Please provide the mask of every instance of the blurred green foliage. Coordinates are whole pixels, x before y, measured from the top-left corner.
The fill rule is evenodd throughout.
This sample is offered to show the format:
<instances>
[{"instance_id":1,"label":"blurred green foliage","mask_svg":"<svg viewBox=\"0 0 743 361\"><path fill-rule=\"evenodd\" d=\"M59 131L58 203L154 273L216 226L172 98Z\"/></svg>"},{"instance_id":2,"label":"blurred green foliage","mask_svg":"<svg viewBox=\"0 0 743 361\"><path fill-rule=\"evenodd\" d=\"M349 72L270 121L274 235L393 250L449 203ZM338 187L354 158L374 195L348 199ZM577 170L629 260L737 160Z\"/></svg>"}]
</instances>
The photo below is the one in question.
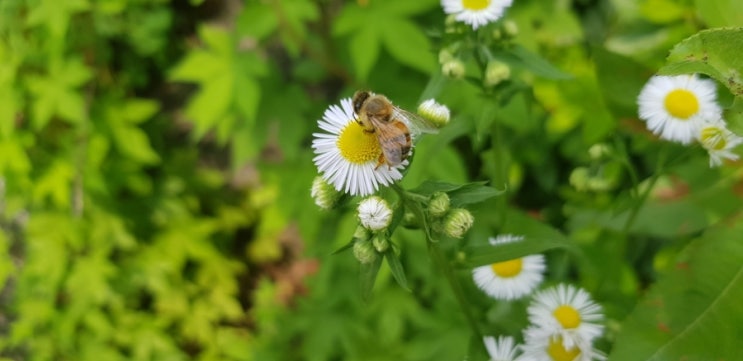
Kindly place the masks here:
<instances>
[{"instance_id":1,"label":"blurred green foliage","mask_svg":"<svg viewBox=\"0 0 743 361\"><path fill-rule=\"evenodd\" d=\"M598 346L614 360L661 359L734 359L742 333L740 220L742 205L740 164L709 170L704 150L657 141L637 118L636 97L646 80L659 70L666 73L701 72L717 80L731 130L743 131L740 48L743 11L738 1L516 0L504 18L517 24L519 34L504 46L471 45L464 80L443 77L437 55L452 40L437 0L259 0L1 0L0 15L0 360L461 360L471 350L473 361L486 358L473 342L464 315L430 257L420 233L400 228L394 237L410 293L396 284L392 270L382 265L371 300L360 298L359 264L349 253L330 254L350 241L356 226L353 201L337 211L319 212L308 193L316 173L309 145L324 108L364 87L386 95L402 108L413 109L419 101L433 96L453 112L452 124L416 144L416 156L401 184L409 190L429 179L454 183L485 181L507 193L472 207L476 225L462 242L442 241L442 248L453 259L484 334L519 334L525 323L524 302L492 302L472 284L469 267L532 252L546 252L549 264L548 283L572 282L588 290L605 308L607 331ZM523 250L517 246L483 253L487 237L504 232L531 234L539 240ZM494 58L511 67L509 80L484 88L485 63ZM584 168L588 192L570 183L571 172ZM607 147L609 156L593 158L588 151L597 144ZM660 171L655 167L663 157L673 160Z\"/></svg>"}]
</instances>

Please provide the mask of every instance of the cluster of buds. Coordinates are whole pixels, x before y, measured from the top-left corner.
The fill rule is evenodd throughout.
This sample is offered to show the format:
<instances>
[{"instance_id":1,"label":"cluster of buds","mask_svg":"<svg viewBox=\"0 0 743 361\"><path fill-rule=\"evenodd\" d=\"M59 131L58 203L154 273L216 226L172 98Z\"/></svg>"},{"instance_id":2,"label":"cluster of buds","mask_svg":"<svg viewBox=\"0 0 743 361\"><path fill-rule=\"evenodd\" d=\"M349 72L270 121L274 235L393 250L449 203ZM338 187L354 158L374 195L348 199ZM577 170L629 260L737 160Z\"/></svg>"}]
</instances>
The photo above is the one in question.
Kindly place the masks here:
<instances>
[{"instance_id":1,"label":"cluster of buds","mask_svg":"<svg viewBox=\"0 0 743 361\"><path fill-rule=\"evenodd\" d=\"M452 208L449 196L444 192L437 192L432 195L427 208L428 214L434 222L434 229L452 238L461 239L474 223L474 218L470 212L464 208Z\"/></svg>"},{"instance_id":2,"label":"cluster of buds","mask_svg":"<svg viewBox=\"0 0 743 361\"><path fill-rule=\"evenodd\" d=\"M354 236L355 241L353 247L353 251L354 255L359 262L363 264L369 264L375 261L380 254L386 252L390 246L387 229L391 223L393 212L387 201L380 197L376 196L372 196L362 200L357 208L360 225L358 226Z\"/></svg>"}]
</instances>

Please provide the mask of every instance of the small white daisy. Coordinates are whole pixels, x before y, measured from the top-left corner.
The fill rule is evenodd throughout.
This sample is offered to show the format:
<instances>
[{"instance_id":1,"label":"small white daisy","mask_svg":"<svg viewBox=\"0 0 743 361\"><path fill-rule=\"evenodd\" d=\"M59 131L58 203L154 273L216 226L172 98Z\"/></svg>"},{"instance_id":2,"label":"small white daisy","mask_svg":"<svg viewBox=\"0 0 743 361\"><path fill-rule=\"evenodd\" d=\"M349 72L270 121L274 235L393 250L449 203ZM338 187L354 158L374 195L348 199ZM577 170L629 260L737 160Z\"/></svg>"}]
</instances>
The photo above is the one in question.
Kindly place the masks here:
<instances>
[{"instance_id":1,"label":"small white daisy","mask_svg":"<svg viewBox=\"0 0 743 361\"><path fill-rule=\"evenodd\" d=\"M603 318L601 306L592 301L590 295L584 290L570 285L560 284L560 285L541 291L535 295L528 309L529 319L532 326L524 332L526 340L531 339L536 340L546 338L553 340L559 337L563 342L563 346L568 350L573 348L577 345L590 345L593 340L602 334L603 326L598 323Z\"/></svg>"},{"instance_id":2,"label":"small white daisy","mask_svg":"<svg viewBox=\"0 0 743 361\"><path fill-rule=\"evenodd\" d=\"M554 337L526 337L526 342L521 348L523 353L516 361L581 361L604 360L606 359L605 355L591 346L590 343L586 344L574 345L570 347L565 346L561 336Z\"/></svg>"},{"instance_id":3,"label":"small white daisy","mask_svg":"<svg viewBox=\"0 0 743 361\"><path fill-rule=\"evenodd\" d=\"M497 339L491 336L487 336L482 339L490 357L490 361L514 361L519 347L515 343L514 339L509 336L499 336Z\"/></svg>"},{"instance_id":4,"label":"small white daisy","mask_svg":"<svg viewBox=\"0 0 743 361\"><path fill-rule=\"evenodd\" d=\"M711 80L701 79L694 75L680 75L678 76L653 76L646 84L638 96L639 114L640 118L646 121L648 129L663 139L688 144L693 141L702 122L721 118L721 109L716 100L716 84Z\"/></svg>"},{"instance_id":5,"label":"small white daisy","mask_svg":"<svg viewBox=\"0 0 743 361\"><path fill-rule=\"evenodd\" d=\"M477 286L487 294L495 299L508 300L513 300L521 298L532 292L543 281L543 273L545 269L545 261L543 255L531 255L519 258L478 267L473 270L473 279ZM522 241L525 237L506 234L494 238L490 238L489 242L493 245Z\"/></svg>"},{"instance_id":6,"label":"small white daisy","mask_svg":"<svg viewBox=\"0 0 743 361\"><path fill-rule=\"evenodd\" d=\"M471 25L474 30L491 22L495 22L502 17L506 9L512 4L512 0L440 0L445 13L455 15L456 20Z\"/></svg>"},{"instance_id":7,"label":"small white daisy","mask_svg":"<svg viewBox=\"0 0 743 361\"><path fill-rule=\"evenodd\" d=\"M710 159L710 167L721 166L723 159L736 160L740 157L731 151L743 142L743 138L735 134L728 130L723 120L719 120L714 122L707 122L702 125L697 136L699 142L708 152Z\"/></svg>"},{"instance_id":8,"label":"small white daisy","mask_svg":"<svg viewBox=\"0 0 743 361\"><path fill-rule=\"evenodd\" d=\"M360 201L358 208L358 215L361 225L372 231L378 231L386 228L390 224L392 216L392 211L387 202L379 196L372 196Z\"/></svg>"},{"instance_id":9,"label":"small white daisy","mask_svg":"<svg viewBox=\"0 0 743 361\"><path fill-rule=\"evenodd\" d=\"M382 150L375 134L366 132L362 126L356 121L351 99L347 98L341 101L341 106L333 105L328 108L319 122L319 127L327 133L313 133L314 137L312 147L316 155L313 160L323 178L338 190L353 195L367 196L379 190L379 184L387 186L402 178L402 171L408 163L407 159L395 167L379 166L379 160Z\"/></svg>"}]
</instances>

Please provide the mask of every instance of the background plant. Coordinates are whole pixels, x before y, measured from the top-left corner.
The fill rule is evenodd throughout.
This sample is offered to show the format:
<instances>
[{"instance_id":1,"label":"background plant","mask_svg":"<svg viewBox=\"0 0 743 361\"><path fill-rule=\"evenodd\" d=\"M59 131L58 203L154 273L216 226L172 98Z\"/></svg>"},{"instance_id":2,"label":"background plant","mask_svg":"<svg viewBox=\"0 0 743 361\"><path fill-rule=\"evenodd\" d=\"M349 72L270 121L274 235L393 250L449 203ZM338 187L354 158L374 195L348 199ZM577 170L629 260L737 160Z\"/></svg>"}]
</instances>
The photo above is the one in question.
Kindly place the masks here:
<instances>
[{"instance_id":1,"label":"background plant","mask_svg":"<svg viewBox=\"0 0 743 361\"><path fill-rule=\"evenodd\" d=\"M548 284L567 281L587 289L605 309L607 331L598 346L613 359L734 359L742 322L740 163L710 169L704 150L658 141L637 118L636 94L651 75L700 72L716 80L729 129L742 135L740 35L742 26L743 7L732 1L518 1L477 41L453 46L468 28L447 22L438 1L326 1L4 0L0 4L0 228L0 358L15 360L178 360L182 359L289 360L453 360L475 350L466 320L440 272L431 263L419 231L400 229L393 234L411 293L397 286L388 267L381 268L371 300L359 297L358 262L349 254L329 255L349 241L357 224L353 201L338 211L322 212L313 203L308 191L316 173L308 143L324 108L362 88L382 93L404 108L414 109L420 100L434 97L452 109L452 122L435 137L422 138L402 187L410 190L429 179L459 184L479 180L509 192L470 208L477 221L464 240L446 251L460 260L458 274L485 334L518 334L527 319L520 304L493 302L468 282L471 265L495 258L545 251L549 263ZM501 255L481 252L488 236L507 232L532 235L545 241ZM442 75L441 49L463 62L465 72L459 80ZM485 82L492 61L506 65L510 74L498 82Z\"/></svg>"}]
</instances>

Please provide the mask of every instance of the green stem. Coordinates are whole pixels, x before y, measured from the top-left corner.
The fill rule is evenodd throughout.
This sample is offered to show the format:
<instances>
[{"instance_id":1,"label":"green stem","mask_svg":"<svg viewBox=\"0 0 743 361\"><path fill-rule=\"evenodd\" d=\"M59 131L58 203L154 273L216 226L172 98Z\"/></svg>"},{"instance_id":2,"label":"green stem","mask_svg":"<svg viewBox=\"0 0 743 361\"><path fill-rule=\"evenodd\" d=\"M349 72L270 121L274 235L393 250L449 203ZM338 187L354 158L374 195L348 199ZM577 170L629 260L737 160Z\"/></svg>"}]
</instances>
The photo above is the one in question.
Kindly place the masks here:
<instances>
[{"instance_id":1,"label":"green stem","mask_svg":"<svg viewBox=\"0 0 743 361\"><path fill-rule=\"evenodd\" d=\"M420 220L423 225L429 251L435 263L443 272L474 334L480 339L482 339L482 333L475 318L470 309L468 300L465 296L462 286L458 279L450 262L448 262L444 253L440 247L440 243L432 238L432 230L428 229L430 225L422 208L422 204L428 201L428 198L414 193L408 192L398 185L393 183L392 187L400 197L403 204L407 207L420 207L416 213L420 217L424 218Z\"/></svg>"},{"instance_id":2,"label":"green stem","mask_svg":"<svg viewBox=\"0 0 743 361\"><path fill-rule=\"evenodd\" d=\"M640 210L645 203L647 199L661 175L664 173L664 165L667 153L664 147L659 155L657 163L656 170L650 178L646 187L640 195L637 201L630 212L624 227L624 232L626 235L634 223L638 215Z\"/></svg>"},{"instance_id":3,"label":"green stem","mask_svg":"<svg viewBox=\"0 0 743 361\"><path fill-rule=\"evenodd\" d=\"M483 336L478 324L470 308L470 304L465 296L462 286L455 274L451 263L447 261L445 256L438 243L434 242L427 242L429 250L435 262L443 272L449 284L472 331L478 339L482 339Z\"/></svg>"}]
</instances>

